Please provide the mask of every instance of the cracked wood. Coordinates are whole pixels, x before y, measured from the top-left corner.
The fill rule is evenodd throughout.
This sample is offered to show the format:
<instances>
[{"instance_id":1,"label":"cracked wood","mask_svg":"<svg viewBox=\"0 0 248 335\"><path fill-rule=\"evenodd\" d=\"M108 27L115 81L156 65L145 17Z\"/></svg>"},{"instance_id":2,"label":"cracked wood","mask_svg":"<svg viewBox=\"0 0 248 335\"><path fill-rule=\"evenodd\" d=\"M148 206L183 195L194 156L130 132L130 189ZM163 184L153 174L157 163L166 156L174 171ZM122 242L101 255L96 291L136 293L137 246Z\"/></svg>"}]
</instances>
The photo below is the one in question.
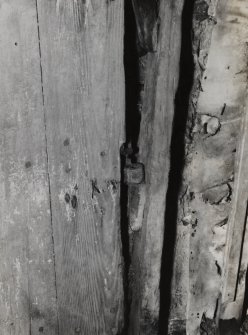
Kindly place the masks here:
<instances>
[{"instance_id":1,"label":"cracked wood","mask_svg":"<svg viewBox=\"0 0 248 335\"><path fill-rule=\"evenodd\" d=\"M50 206L49 201L49 187L48 183L46 147L39 56L39 47L35 3L28 0L0 0L0 25L1 59L0 66L1 80L0 85L1 93L0 100L1 104L0 119L0 188L2 197L0 215L0 262L1 266L0 277L0 328L1 335L17 335L38 334L42 330L47 334L56 335L58 329L57 318L55 280Z\"/></svg>"}]
</instances>

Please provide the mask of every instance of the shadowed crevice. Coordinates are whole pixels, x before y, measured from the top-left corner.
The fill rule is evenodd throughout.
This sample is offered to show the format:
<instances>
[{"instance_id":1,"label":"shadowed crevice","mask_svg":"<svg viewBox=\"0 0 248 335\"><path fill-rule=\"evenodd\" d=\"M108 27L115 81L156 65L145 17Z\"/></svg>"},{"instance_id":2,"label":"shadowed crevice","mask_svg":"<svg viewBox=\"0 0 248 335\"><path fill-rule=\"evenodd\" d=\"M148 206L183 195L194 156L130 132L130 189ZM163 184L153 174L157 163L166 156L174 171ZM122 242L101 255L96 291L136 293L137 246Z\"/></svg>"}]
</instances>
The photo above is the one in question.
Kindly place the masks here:
<instances>
[{"instance_id":1,"label":"shadowed crevice","mask_svg":"<svg viewBox=\"0 0 248 335\"><path fill-rule=\"evenodd\" d=\"M140 127L140 114L138 105L139 101L139 93L140 89L139 84L139 59L136 41L136 35L137 33L134 13L131 0L126 0L124 9L125 13L124 57L125 85L125 124L126 142L122 145L120 154L121 160L121 195L120 199L121 217L121 230L122 250L124 265L123 271L124 291L124 322L123 335L127 334L129 326L130 303L129 290L129 272L131 261L130 253L129 232L128 203L128 186L125 182L124 170L127 163L127 159L131 158L133 159L138 150L137 144L138 142Z\"/></svg>"},{"instance_id":2,"label":"shadowed crevice","mask_svg":"<svg viewBox=\"0 0 248 335\"><path fill-rule=\"evenodd\" d=\"M171 287L173 274L174 252L176 239L177 227L178 201L180 191L182 183L182 174L184 166L185 148L185 137L190 95L193 84L194 68L192 46L192 32L194 1L190 0L185 0L182 16L182 39L180 61L179 83L175 99L175 111L171 144L171 167L169 177L168 189L166 198L165 217L164 246L163 245L160 288L161 295L160 300L160 334L167 334L171 301ZM181 332L174 334L182 334L186 330L182 328ZM186 325L183 321L182 325Z\"/></svg>"}]
</instances>

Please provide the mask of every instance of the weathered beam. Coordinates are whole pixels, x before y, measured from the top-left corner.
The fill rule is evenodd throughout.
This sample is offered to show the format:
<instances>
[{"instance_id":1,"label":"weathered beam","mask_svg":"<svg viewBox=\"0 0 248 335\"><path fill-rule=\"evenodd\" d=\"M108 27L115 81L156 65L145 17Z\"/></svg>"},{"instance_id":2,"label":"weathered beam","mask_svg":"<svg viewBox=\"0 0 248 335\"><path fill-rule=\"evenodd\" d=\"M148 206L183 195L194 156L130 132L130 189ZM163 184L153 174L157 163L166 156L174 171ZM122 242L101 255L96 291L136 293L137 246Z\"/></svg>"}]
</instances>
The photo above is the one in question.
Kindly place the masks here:
<instances>
[{"instance_id":1,"label":"weathered beam","mask_svg":"<svg viewBox=\"0 0 248 335\"><path fill-rule=\"evenodd\" d=\"M132 248L131 253L131 262L129 278L130 282L131 298L130 325L129 334L158 334L158 328L160 301L159 285L164 226L164 212L170 162L170 148L174 110L174 101L178 83L181 40L181 25L183 1L161 1L158 13L160 24L158 35L157 51L153 53L148 53L144 60L146 62L144 80L143 104L141 118L138 161L145 166L145 183L131 187L129 191L129 202L130 236Z\"/></svg>"},{"instance_id":2,"label":"weathered beam","mask_svg":"<svg viewBox=\"0 0 248 335\"><path fill-rule=\"evenodd\" d=\"M177 331L184 331L192 335L201 333L208 328L217 333L219 318L230 319L239 318L242 305L242 298L236 299L238 273L241 269L239 265L247 203L245 168L246 164L246 135L240 138L241 124L246 117L247 71L247 40L248 36L247 21L247 7L244 2L234 0L202 1L198 0L195 5L194 30L195 37L193 47L196 69L187 126L186 164L183 175L183 184L179 199L179 210L177 224L177 237L171 307L170 322L171 335L175 324L181 322L181 328ZM246 261L242 269L242 280L244 280ZM213 33L211 38L211 30L214 25ZM238 309L233 308L236 303ZM223 293L223 280L225 288Z\"/></svg>"},{"instance_id":3,"label":"weathered beam","mask_svg":"<svg viewBox=\"0 0 248 335\"><path fill-rule=\"evenodd\" d=\"M248 186L247 168L248 164L248 112L247 89L247 72L248 68L247 64L248 46L248 30L247 26L248 18L248 8L242 2L238 2L238 8L236 1L229 1L226 5L226 10L227 22L224 26L227 46L231 47L229 38L235 51L229 52L229 57L230 69L235 66L236 71L232 73L233 77L232 85L228 89L232 91L239 107L240 117L239 143L237 147L234 189L232 208L229 218L225 259L224 289L222 300L222 318L235 318L239 321L242 313L245 288L245 281L248 261L246 257L247 255L248 242L246 220L247 222ZM235 25L232 30L229 26L230 22Z\"/></svg>"},{"instance_id":4,"label":"weathered beam","mask_svg":"<svg viewBox=\"0 0 248 335\"><path fill-rule=\"evenodd\" d=\"M49 192L45 133L43 108L38 35L35 2L27 0L0 0L0 43L1 47L0 60L0 156L0 189L1 194L0 217L0 335L50 334L57 335L57 317L52 232L50 215Z\"/></svg>"},{"instance_id":5,"label":"weathered beam","mask_svg":"<svg viewBox=\"0 0 248 335\"><path fill-rule=\"evenodd\" d=\"M54 233L59 325L61 334L118 334L123 328L123 291L122 274L123 262L121 253L120 218L120 168L119 149L124 140L124 115L123 34L123 0L109 1L70 1L64 0L50 1L38 0L38 13L40 32L44 101L45 105L49 163L49 172L51 184L52 214Z\"/></svg>"}]
</instances>

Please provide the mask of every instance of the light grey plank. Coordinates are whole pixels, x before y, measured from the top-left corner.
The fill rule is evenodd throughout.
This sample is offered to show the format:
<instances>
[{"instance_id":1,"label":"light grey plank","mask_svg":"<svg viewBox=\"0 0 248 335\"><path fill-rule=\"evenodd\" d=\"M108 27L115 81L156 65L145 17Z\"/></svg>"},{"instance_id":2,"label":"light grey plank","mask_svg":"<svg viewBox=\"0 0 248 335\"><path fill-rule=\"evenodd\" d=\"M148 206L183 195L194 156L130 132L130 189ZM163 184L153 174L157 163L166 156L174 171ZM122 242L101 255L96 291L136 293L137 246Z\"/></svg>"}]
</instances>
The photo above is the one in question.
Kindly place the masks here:
<instances>
[{"instance_id":1,"label":"light grey plank","mask_svg":"<svg viewBox=\"0 0 248 335\"><path fill-rule=\"evenodd\" d=\"M57 334L56 298L52 238L47 170L46 146L43 113L40 70L39 51L35 2L27 0L0 0L0 7L0 92L0 191L2 199L0 207L0 330L1 335Z\"/></svg>"},{"instance_id":2,"label":"light grey plank","mask_svg":"<svg viewBox=\"0 0 248 335\"><path fill-rule=\"evenodd\" d=\"M55 252L58 298L60 334L68 335L77 333L89 335L100 334L116 334L121 330L123 321L123 300L122 261L120 235L120 172L119 149L124 139L124 100L123 53L123 1L68 1L64 0L50 1L39 0L38 5L41 45L41 51L46 118L52 202L52 214L54 229Z\"/></svg>"}]
</instances>

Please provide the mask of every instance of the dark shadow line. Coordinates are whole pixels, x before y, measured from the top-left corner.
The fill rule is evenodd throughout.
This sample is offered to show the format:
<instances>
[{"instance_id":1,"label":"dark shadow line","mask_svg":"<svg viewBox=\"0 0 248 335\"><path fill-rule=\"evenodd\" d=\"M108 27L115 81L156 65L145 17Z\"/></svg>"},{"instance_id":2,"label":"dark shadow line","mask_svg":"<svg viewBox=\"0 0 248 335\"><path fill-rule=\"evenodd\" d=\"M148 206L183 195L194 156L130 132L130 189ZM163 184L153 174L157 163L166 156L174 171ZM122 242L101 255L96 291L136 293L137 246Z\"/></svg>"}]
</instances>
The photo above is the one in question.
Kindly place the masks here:
<instances>
[{"instance_id":1,"label":"dark shadow line","mask_svg":"<svg viewBox=\"0 0 248 335\"><path fill-rule=\"evenodd\" d=\"M245 285L245 289L244 300L243 304L241 320L241 324L245 321L247 313L248 305L248 269L245 270L247 270L246 274ZM248 202L247 204L245 220L245 225L243 234L242 245L242 253L243 251L243 247L245 235L245 233L248 217ZM241 262L242 255L241 253L240 262ZM240 270L240 265L242 264L239 264L239 268ZM235 293L236 295L236 292Z\"/></svg>"},{"instance_id":2,"label":"dark shadow line","mask_svg":"<svg viewBox=\"0 0 248 335\"><path fill-rule=\"evenodd\" d=\"M137 48L136 33L137 32L135 18L131 0L125 0L124 11L124 61L125 83L125 126L126 142L121 149L121 151L130 148L135 154L138 150L138 141L140 129L140 113L138 108L140 87L139 82L139 57ZM124 298L124 326L122 334L125 335L128 333L129 325L130 308L131 304L130 298L129 271L131 262L129 238L128 198L128 187L124 182L124 170L126 163L127 156L123 155L122 151L120 156L121 162L121 191L120 200L121 222L121 232L122 252L124 265L123 266Z\"/></svg>"},{"instance_id":3,"label":"dark shadow line","mask_svg":"<svg viewBox=\"0 0 248 335\"><path fill-rule=\"evenodd\" d=\"M182 35L180 61L179 77L179 81L174 104L175 110L171 143L170 158L171 164L169 176L168 189L166 197L165 219L164 242L162 256L160 287L160 307L159 330L159 334L168 334L168 328L170 308L172 299L171 294L171 288L173 276L174 256L174 252L176 240L177 228L178 201L182 182L182 175L185 162L185 142L186 126L188 114L190 95L193 84L194 72L194 68L192 44L192 33L194 0L185 0L182 15ZM182 325L182 332L175 332L175 334L184 334Z\"/></svg>"},{"instance_id":4,"label":"dark shadow line","mask_svg":"<svg viewBox=\"0 0 248 335\"><path fill-rule=\"evenodd\" d=\"M137 45L137 31L135 17L131 0L125 0L125 24L124 47L124 59L125 81L125 94L126 110L125 114L126 120L126 142L131 144L134 151L138 150L137 149L140 130L140 114L138 106L139 104L140 84L139 82L140 78L139 73L139 57Z\"/></svg>"},{"instance_id":5,"label":"dark shadow line","mask_svg":"<svg viewBox=\"0 0 248 335\"><path fill-rule=\"evenodd\" d=\"M239 282L240 268L241 270L242 260L243 252L244 242L246 230L247 221L248 209L248 202L246 202L246 210L245 214L243 230L242 234L241 247L240 251L239 262L237 276L235 288L234 301L236 300L237 296Z\"/></svg>"},{"instance_id":6,"label":"dark shadow line","mask_svg":"<svg viewBox=\"0 0 248 335\"><path fill-rule=\"evenodd\" d=\"M245 288L245 292L243 305L242 312L241 320L241 324L243 324L243 322L245 322L247 316L248 302L248 270L246 273Z\"/></svg>"}]
</instances>

